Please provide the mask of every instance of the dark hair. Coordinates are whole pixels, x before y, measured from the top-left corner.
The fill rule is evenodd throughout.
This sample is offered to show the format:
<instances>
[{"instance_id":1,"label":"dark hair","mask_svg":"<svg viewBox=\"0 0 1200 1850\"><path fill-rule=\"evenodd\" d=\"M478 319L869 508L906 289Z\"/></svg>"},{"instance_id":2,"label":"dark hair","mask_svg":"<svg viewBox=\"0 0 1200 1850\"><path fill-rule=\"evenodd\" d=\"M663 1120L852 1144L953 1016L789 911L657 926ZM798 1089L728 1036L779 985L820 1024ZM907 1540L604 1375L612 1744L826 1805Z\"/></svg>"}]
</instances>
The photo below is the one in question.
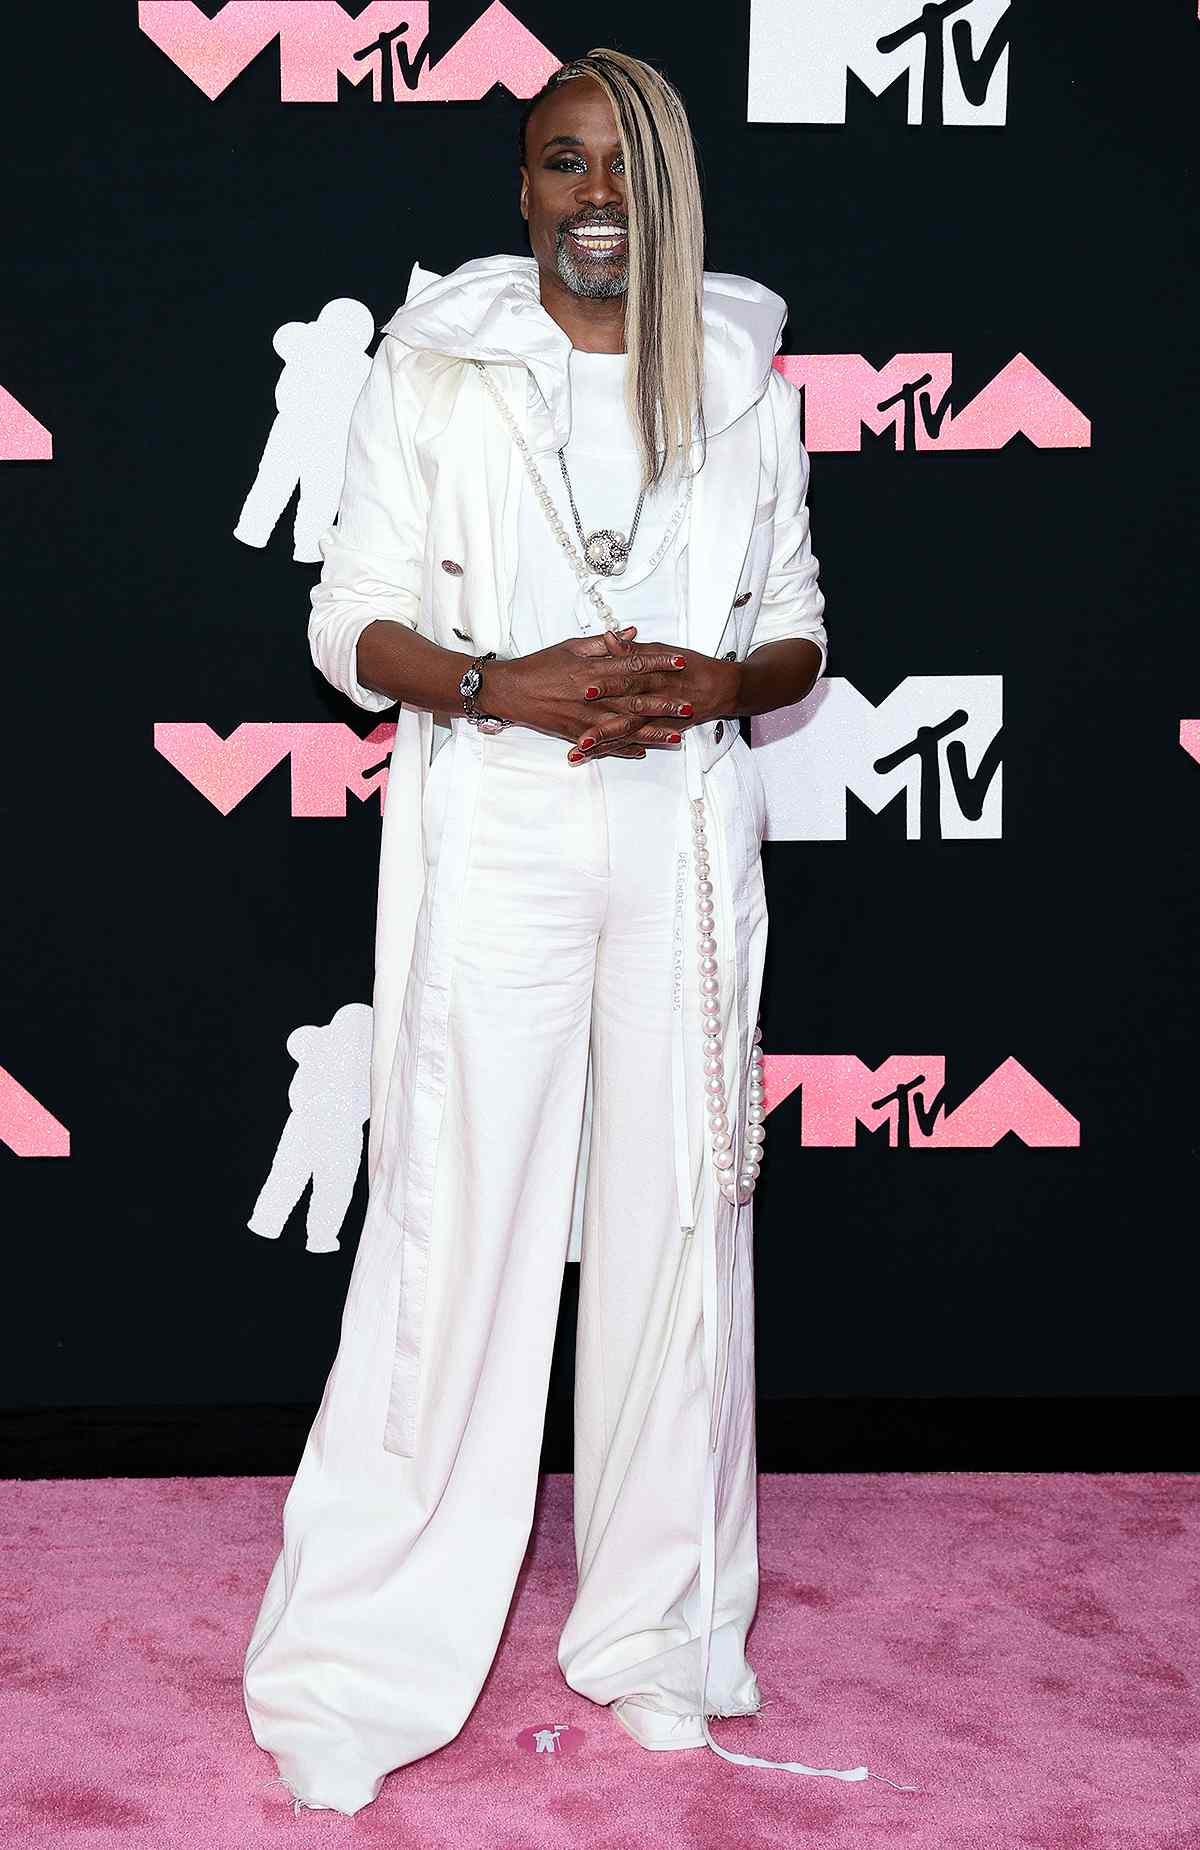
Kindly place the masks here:
<instances>
[{"instance_id":1,"label":"dark hair","mask_svg":"<svg viewBox=\"0 0 1200 1850\"><path fill-rule=\"evenodd\" d=\"M527 165L527 131L530 118L537 105L555 90L562 80L564 74L570 67L570 61L566 62L550 75L540 90L526 102L519 118L518 137L519 165Z\"/></svg>"}]
</instances>

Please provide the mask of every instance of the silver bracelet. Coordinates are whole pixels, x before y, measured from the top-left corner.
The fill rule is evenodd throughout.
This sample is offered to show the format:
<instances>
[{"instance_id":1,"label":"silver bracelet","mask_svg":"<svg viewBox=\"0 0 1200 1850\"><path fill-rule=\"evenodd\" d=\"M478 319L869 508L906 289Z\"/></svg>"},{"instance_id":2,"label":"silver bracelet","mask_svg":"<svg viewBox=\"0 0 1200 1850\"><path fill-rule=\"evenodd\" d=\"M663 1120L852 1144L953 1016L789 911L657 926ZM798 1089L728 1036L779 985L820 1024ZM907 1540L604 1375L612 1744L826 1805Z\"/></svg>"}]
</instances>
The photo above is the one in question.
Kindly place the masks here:
<instances>
[{"instance_id":1,"label":"silver bracelet","mask_svg":"<svg viewBox=\"0 0 1200 1850\"><path fill-rule=\"evenodd\" d=\"M492 650L474 658L471 664L460 679L459 690L463 698L465 718L483 732L490 734L497 733L505 728L508 722L500 717L486 713L477 706L476 698L482 686L482 670L483 664L496 658L496 651Z\"/></svg>"}]
</instances>

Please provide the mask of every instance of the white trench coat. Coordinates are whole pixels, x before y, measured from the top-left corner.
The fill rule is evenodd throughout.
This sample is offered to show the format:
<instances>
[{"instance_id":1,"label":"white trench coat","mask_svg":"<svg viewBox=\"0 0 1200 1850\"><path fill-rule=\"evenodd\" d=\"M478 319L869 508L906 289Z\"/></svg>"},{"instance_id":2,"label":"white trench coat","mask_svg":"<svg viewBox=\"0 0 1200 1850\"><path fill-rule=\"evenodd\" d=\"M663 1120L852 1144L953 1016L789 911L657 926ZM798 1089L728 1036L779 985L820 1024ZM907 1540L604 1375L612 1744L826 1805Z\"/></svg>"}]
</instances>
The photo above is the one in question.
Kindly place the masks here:
<instances>
[{"instance_id":1,"label":"white trench coat","mask_svg":"<svg viewBox=\"0 0 1200 1850\"><path fill-rule=\"evenodd\" d=\"M419 1454L418 1401L434 1175L446 1079L447 943L463 871L479 752L454 728L466 790L453 810L426 896L422 804L432 745L432 716L367 688L356 677L359 634L377 617L404 623L447 648L508 655L522 458L471 360L483 361L543 470L570 436L569 340L541 307L534 261L499 255L472 261L443 279L415 270L407 302L386 325L352 419L340 516L320 542L325 567L313 592L309 637L314 662L333 685L369 713L398 707L382 828L376 929L368 1209L343 1312L342 1349L377 1341L380 1300L397 1303L386 1410L356 1442L408 1460ZM773 367L786 311L780 297L740 276L706 273L704 287L706 460L696 476L690 512L684 647L739 658L775 638L809 637L826 653L822 595L809 535L807 454L800 436L800 396ZM711 1411L700 1553L701 1709L707 1685L717 1536L724 1516L723 1492L753 1448L753 1380L730 1379L728 1332L752 1313L751 1206L735 1207L714 1187L705 1212L691 1199L682 1072L701 1053L686 1048L678 1009L673 1091L679 1223L703 1237L703 1348ZM767 935L760 852L765 816L764 790L735 720L716 720L684 729L685 785L674 852L687 850L690 805L723 755L736 752L740 800L721 807L722 848L714 858L730 1122L742 1124ZM248 1670L290 1596L302 1540L294 1534L278 1557L247 1655ZM339 1349L298 1475L321 1469L324 1419L342 1361ZM713 1740L704 1717L706 1742L726 1759L856 1780L868 1770L817 1768L729 1753ZM591 1123L585 1111L571 1248L577 1254ZM413 945L423 894L433 922L423 944ZM258 1724L249 1677L246 1704L261 1744L274 1746ZM531 412L528 373L541 389L545 411Z\"/></svg>"}]
</instances>

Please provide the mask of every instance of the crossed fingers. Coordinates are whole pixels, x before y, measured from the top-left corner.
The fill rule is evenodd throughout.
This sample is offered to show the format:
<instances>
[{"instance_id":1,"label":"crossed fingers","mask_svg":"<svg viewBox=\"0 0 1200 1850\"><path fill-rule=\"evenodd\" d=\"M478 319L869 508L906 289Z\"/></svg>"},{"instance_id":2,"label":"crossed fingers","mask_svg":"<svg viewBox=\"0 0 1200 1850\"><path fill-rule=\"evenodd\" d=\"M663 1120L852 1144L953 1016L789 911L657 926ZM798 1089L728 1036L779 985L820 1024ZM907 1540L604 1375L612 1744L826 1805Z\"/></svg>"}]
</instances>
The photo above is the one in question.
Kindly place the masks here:
<instances>
[{"instance_id":1,"label":"crossed fingers","mask_svg":"<svg viewBox=\"0 0 1200 1850\"><path fill-rule=\"evenodd\" d=\"M672 646L634 642L636 625L621 631L607 630L600 636L586 638L587 646L577 652L608 657L604 667L594 669L584 691L584 699L598 703L593 722L567 754L573 764L605 755L644 757L646 745L679 745L682 734L668 723L657 726L647 723L647 717L689 718L693 710L691 702L671 699L663 690L670 688L671 677L686 667L686 657Z\"/></svg>"},{"instance_id":2,"label":"crossed fingers","mask_svg":"<svg viewBox=\"0 0 1200 1850\"><path fill-rule=\"evenodd\" d=\"M585 698L590 700L602 697L633 698L648 689L667 688L671 678L685 666L682 657L676 655L670 658L670 667L653 661L630 657L623 662L619 670L597 671L585 690Z\"/></svg>"},{"instance_id":3,"label":"crossed fingers","mask_svg":"<svg viewBox=\"0 0 1200 1850\"><path fill-rule=\"evenodd\" d=\"M574 763L585 757L601 755L601 748L613 749L629 741L643 744L680 745L682 734L670 721L691 718L694 708L690 701L671 698L669 693L656 690L670 685L666 676L652 672L646 676L633 674L601 677L585 690L585 698L597 701L594 719L568 756Z\"/></svg>"}]
</instances>

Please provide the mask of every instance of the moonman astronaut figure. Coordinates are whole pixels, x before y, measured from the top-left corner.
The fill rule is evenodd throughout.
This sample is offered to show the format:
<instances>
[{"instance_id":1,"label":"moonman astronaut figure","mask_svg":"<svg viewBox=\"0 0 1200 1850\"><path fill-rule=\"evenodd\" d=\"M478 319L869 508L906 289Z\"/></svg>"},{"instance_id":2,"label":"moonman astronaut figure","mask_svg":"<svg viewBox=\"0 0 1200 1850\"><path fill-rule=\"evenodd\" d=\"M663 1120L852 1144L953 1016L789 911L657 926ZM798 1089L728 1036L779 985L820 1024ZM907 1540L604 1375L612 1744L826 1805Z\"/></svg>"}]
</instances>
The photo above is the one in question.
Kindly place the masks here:
<instances>
[{"instance_id":1,"label":"moonman astronaut figure","mask_svg":"<svg viewBox=\"0 0 1200 1850\"><path fill-rule=\"evenodd\" d=\"M825 667L824 603L810 537L799 395L773 367L787 310L781 298L747 278L703 271L703 224L692 137L679 95L645 62L600 49L558 70L522 116L520 201L533 257L485 256L418 288L387 324L352 419L339 517L323 538L308 635L315 665L363 710L398 709L381 840L368 1154L369 1204L343 1313L340 1346L283 1513L283 1539L245 1655L244 1698L253 1733L299 1806L358 1812L391 1772L447 1744L465 1725L493 1659L532 1526L553 1339L570 1238L581 1236L573 1475L577 1594L557 1647L562 1677L652 1751L706 1746L738 1763L861 1781L868 1772L730 1753L713 1739L709 1718L755 1713L763 1702L744 1644L758 1598L751 1211L765 1134L758 1010L767 924L761 861L765 792L737 719L801 701Z\"/></svg>"}]
</instances>

